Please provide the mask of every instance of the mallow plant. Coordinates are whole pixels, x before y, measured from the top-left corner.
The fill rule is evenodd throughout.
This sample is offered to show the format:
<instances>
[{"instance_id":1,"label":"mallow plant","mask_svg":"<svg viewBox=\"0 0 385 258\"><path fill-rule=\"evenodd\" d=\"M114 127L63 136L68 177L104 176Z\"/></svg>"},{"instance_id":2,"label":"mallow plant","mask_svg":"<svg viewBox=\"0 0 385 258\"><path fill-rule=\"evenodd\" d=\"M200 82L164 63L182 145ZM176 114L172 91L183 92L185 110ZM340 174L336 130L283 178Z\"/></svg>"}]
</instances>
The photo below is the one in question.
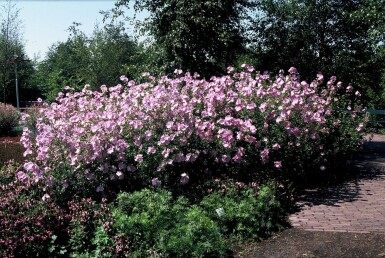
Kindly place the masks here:
<instances>
[{"instance_id":1,"label":"mallow plant","mask_svg":"<svg viewBox=\"0 0 385 258\"><path fill-rule=\"evenodd\" d=\"M124 76L120 78L122 83L113 87L101 86L100 91L90 91L87 84L80 93L66 86L67 93L60 93L53 104L43 103L35 130L24 128L21 140L25 148L24 154L27 160L17 175L19 180L29 184L39 184L46 192L45 196L47 200L54 195L67 193L82 195L91 195L98 191L104 197L116 193L118 189L133 190L149 186L183 190L191 186L199 186L212 177L232 177L242 181L280 179L296 180L307 176L308 171L323 173L338 159L347 157L360 146L365 124L359 103L360 93L350 85L345 86L333 76L325 83L322 74L318 74L315 80L309 83L301 80L295 68L290 68L287 75L282 71L274 78L255 71L250 65L243 65L240 72L229 66L228 74L208 80L200 79L199 75L176 70L173 78L165 76L157 79L146 73L143 75L146 82L137 84ZM22 118L28 121L28 114Z\"/></svg>"}]
</instances>

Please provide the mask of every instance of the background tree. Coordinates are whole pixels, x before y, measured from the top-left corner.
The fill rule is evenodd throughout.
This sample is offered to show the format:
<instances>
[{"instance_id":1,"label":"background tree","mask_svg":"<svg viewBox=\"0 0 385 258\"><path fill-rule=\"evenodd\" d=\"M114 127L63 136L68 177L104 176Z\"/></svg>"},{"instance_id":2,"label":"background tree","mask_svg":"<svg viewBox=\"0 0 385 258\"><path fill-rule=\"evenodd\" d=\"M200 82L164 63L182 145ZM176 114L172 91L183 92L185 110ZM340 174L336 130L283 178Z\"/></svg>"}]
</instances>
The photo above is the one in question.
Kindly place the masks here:
<instances>
[{"instance_id":1,"label":"background tree","mask_svg":"<svg viewBox=\"0 0 385 258\"><path fill-rule=\"evenodd\" d=\"M119 81L120 75L125 74L130 77L134 76L128 73L126 66L131 63L137 52L139 47L124 31L123 27L119 26L110 26L103 28L96 27L92 35L88 36L79 29L80 23L74 23L69 29L70 33L68 39L64 42L60 42L52 46L49 50L46 58L37 65L37 71L35 75L35 80L41 90L48 101L54 101L59 91L64 91L64 87L68 85L77 90L81 90L85 84L90 84L92 89L98 89L103 84L109 86L116 85Z\"/></svg>"},{"instance_id":2,"label":"background tree","mask_svg":"<svg viewBox=\"0 0 385 258\"><path fill-rule=\"evenodd\" d=\"M238 54L243 53L245 46L244 28L241 23L248 17L247 8L252 6L252 1L244 0L200 0L196 1L178 0L171 0L157 1L147 0L141 1L119 0L116 4L116 8L108 16L114 18L119 17L124 15L125 8L133 6L136 12L148 11L149 17L140 24L140 31L151 38L156 46L157 54L163 61L164 72L169 73L178 68L192 72L197 72L206 77L224 72L227 65L233 63Z\"/></svg>"},{"instance_id":3,"label":"background tree","mask_svg":"<svg viewBox=\"0 0 385 258\"><path fill-rule=\"evenodd\" d=\"M24 56L24 47L22 42L21 25L22 23L19 17L19 10L16 5L11 0L7 0L0 5L0 74L1 94L2 92L1 101L5 103L11 103L15 104L15 100L14 63L15 55L19 56ZM19 66L19 70L23 76L19 79L23 83L26 76L22 69L26 68L31 69L31 65L24 64Z\"/></svg>"},{"instance_id":4,"label":"background tree","mask_svg":"<svg viewBox=\"0 0 385 258\"><path fill-rule=\"evenodd\" d=\"M370 88L369 91L370 95L372 98L372 105L375 107L380 107L385 108L385 0L364 0L359 10L351 14L352 19L359 22L367 24L369 34L368 35L368 42L374 50L374 53L371 58L370 61L376 65L375 72L380 74L381 78L379 84L374 84L375 88Z\"/></svg>"},{"instance_id":5,"label":"background tree","mask_svg":"<svg viewBox=\"0 0 385 258\"><path fill-rule=\"evenodd\" d=\"M259 62L257 66L262 69L267 69L272 72L281 69L287 69L291 66L296 66L305 80L311 80L317 71L322 71L326 76L337 75L338 79L346 83L352 83L356 89L364 90L367 97L373 100L373 96L379 93L379 75L378 68L379 62L371 57L376 55L374 47L369 40L372 23L359 19L352 19L352 15L361 10L364 1L350 0L260 0L258 4L258 15L255 20L253 31L254 44Z\"/></svg>"}]
</instances>

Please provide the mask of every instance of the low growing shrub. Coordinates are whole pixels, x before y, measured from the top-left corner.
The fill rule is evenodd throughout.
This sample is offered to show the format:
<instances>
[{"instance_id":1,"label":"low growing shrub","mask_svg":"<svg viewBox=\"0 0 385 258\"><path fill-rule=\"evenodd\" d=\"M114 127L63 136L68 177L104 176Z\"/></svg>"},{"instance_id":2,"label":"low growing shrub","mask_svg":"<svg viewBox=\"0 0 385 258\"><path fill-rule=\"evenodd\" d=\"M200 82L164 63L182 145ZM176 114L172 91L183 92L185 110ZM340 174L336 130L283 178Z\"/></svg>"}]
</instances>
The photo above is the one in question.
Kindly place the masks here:
<instances>
[{"instance_id":1,"label":"low growing shrub","mask_svg":"<svg viewBox=\"0 0 385 258\"><path fill-rule=\"evenodd\" d=\"M218 224L223 234L233 239L241 240L250 239L261 239L267 237L283 228L284 223L283 212L279 201L277 197L277 192L276 185L272 183L259 187L256 186L252 187L239 182L233 184L224 183L222 191L216 191L204 197L200 205L209 215L210 218Z\"/></svg>"},{"instance_id":2,"label":"low growing shrub","mask_svg":"<svg viewBox=\"0 0 385 258\"><path fill-rule=\"evenodd\" d=\"M61 234L60 230L64 222L64 216L60 209L52 203L41 199L41 190L32 185L27 185L15 179L15 164L11 164L3 167L0 171L0 253L1 257L50 257L49 249L52 236Z\"/></svg>"},{"instance_id":3,"label":"low growing shrub","mask_svg":"<svg viewBox=\"0 0 385 258\"><path fill-rule=\"evenodd\" d=\"M155 191L147 190L131 193L123 193L118 196L117 208L113 212L114 222L113 226L118 236L123 236L129 244L132 257L139 257L156 255L168 257L225 257L229 247L226 246L225 241L216 223L210 219L202 209L196 206L189 206L187 199L181 197L174 201L172 199L171 193L163 190Z\"/></svg>"},{"instance_id":4,"label":"low growing shrub","mask_svg":"<svg viewBox=\"0 0 385 258\"><path fill-rule=\"evenodd\" d=\"M11 105L0 103L0 136L12 136L17 134L17 128L19 124L20 114L16 108Z\"/></svg>"},{"instance_id":5,"label":"low growing shrub","mask_svg":"<svg viewBox=\"0 0 385 258\"><path fill-rule=\"evenodd\" d=\"M111 214L110 210L104 199L99 203L96 202L90 199L83 199L79 200L73 200L68 203L68 213L69 223L67 231L69 236L69 244L63 248L65 250L73 257L108 257L114 253L115 240L113 242L113 237L110 233L110 227L112 223L110 220Z\"/></svg>"},{"instance_id":6,"label":"low growing shrub","mask_svg":"<svg viewBox=\"0 0 385 258\"><path fill-rule=\"evenodd\" d=\"M156 245L156 249L158 249L160 253L168 257L229 257L229 252L228 248L229 243L224 241L224 236L221 234L220 229L216 223L208 217L206 213L201 208L194 206L185 211L180 220L176 221L175 225L167 231L161 232L159 241Z\"/></svg>"}]
</instances>

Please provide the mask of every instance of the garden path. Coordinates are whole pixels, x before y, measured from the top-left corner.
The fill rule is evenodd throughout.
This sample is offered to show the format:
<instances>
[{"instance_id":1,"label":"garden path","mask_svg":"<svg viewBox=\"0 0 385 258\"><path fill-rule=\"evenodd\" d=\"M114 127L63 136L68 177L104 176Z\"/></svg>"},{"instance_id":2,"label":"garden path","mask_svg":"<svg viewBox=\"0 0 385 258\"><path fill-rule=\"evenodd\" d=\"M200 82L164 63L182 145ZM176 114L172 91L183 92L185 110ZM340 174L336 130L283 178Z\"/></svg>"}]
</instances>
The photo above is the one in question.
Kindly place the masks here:
<instances>
[{"instance_id":1,"label":"garden path","mask_svg":"<svg viewBox=\"0 0 385 258\"><path fill-rule=\"evenodd\" d=\"M288 217L294 228L310 231L351 232L358 233L385 233L385 135L373 135L373 140L365 144L363 153L355 163L360 172L360 176L341 185L313 191L308 191L300 199L298 203L299 210Z\"/></svg>"}]
</instances>

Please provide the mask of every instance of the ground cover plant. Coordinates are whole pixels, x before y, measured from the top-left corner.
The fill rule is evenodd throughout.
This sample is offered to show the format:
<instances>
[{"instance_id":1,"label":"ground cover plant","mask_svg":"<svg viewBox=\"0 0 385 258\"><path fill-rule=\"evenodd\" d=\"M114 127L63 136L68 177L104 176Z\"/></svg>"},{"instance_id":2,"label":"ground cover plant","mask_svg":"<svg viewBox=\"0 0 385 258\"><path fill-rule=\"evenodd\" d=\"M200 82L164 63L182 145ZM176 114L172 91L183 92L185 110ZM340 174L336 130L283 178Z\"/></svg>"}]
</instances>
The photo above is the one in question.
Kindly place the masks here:
<instances>
[{"instance_id":1,"label":"ground cover plant","mask_svg":"<svg viewBox=\"0 0 385 258\"><path fill-rule=\"evenodd\" d=\"M288 186L298 187L333 173L357 152L362 144L365 119L359 102L360 94L350 85L344 85L334 77L325 82L322 74L317 74L316 79L309 83L302 81L295 68L291 68L286 75L283 71L274 77L254 71L253 67L244 64L239 72L230 66L226 75L205 80L196 75L176 70L173 78L165 76L157 79L145 73L140 84L121 76L121 84L109 88L102 86L100 91L90 91L88 85L79 93L69 87L51 104L44 103L31 123L29 114L22 115L23 123L29 125L23 129L22 141L26 161L13 171L18 184L22 184L32 199L55 207L53 218L63 224L38 248L30 250L50 250L53 256L70 254L74 257L165 256L224 257L230 254L226 242L266 237L283 226L284 201L292 199ZM10 250L0 245L2 253L16 252L17 248ZM207 236L211 241L203 240L202 235Z\"/></svg>"}]
</instances>

